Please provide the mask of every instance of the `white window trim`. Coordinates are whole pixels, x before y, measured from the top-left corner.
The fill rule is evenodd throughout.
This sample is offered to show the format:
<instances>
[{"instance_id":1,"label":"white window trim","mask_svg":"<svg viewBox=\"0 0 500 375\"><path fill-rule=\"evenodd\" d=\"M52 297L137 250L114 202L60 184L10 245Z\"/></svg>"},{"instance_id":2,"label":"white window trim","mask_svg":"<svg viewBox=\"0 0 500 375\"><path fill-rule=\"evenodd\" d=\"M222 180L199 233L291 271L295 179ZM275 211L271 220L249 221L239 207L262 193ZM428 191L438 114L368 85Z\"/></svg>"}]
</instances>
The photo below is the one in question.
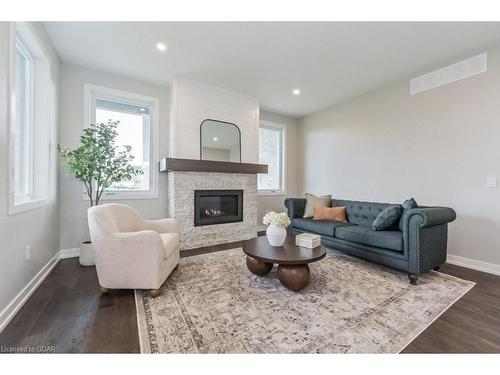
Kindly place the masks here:
<instances>
[{"instance_id":1,"label":"white window trim","mask_svg":"<svg viewBox=\"0 0 500 375\"><path fill-rule=\"evenodd\" d=\"M150 138L150 191L120 191L116 190L104 191L99 201L116 200L153 199L159 198L158 184L159 172L158 166L159 160L159 99L157 98L115 89L84 83L84 116L83 127L86 128L93 122L93 114L92 97L93 93L97 93L102 97L106 97L110 99L127 99L133 102L142 102L152 106L151 121L152 122ZM90 200L88 196L82 187L82 195L84 200Z\"/></svg>"},{"instance_id":2,"label":"white window trim","mask_svg":"<svg viewBox=\"0 0 500 375\"><path fill-rule=\"evenodd\" d=\"M287 163L287 149L286 145L287 139L287 129L286 125L272 122L268 121L261 120L259 124L259 131L261 127L268 128L273 128L280 129L282 133L282 151L281 170L282 174L281 178L282 180L281 189L277 190L258 190L258 196L287 196L286 189Z\"/></svg>"},{"instance_id":3,"label":"white window trim","mask_svg":"<svg viewBox=\"0 0 500 375\"><path fill-rule=\"evenodd\" d=\"M14 215L40 208L46 206L48 201L48 189L50 170L50 159L48 155L36 155L36 148L45 149L38 144L32 143L30 147L32 168L31 180L33 197L27 201L16 202L15 173L15 88L16 63L15 62L17 35L20 35L24 43L29 45L30 53L33 54L32 47L37 51L32 68L36 75L34 85L38 85L33 93L32 107L31 131L29 136L41 143L46 141L47 150L50 150L50 141L48 137L50 130L50 116L49 111L52 105L47 101L48 93L49 66L50 59L49 54L33 26L28 22L11 22L9 28L9 51L8 102L8 215ZM35 158L40 159L39 166L34 162ZM35 132L43 137L34 136Z\"/></svg>"}]
</instances>

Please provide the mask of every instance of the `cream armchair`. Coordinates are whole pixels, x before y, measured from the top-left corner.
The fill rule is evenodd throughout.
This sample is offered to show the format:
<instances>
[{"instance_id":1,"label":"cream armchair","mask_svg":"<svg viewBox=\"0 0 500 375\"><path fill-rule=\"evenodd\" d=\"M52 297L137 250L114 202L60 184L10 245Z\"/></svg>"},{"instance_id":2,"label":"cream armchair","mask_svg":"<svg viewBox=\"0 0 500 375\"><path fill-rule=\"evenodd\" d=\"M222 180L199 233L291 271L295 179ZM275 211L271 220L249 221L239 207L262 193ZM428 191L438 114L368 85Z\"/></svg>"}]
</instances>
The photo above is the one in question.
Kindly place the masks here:
<instances>
[{"instance_id":1,"label":"cream armchair","mask_svg":"<svg viewBox=\"0 0 500 375\"><path fill-rule=\"evenodd\" d=\"M179 259L179 228L176 219L145 220L134 210L128 206L120 204L107 204L99 206L91 207L88 211L88 219L91 239L95 254L96 266L101 292L106 293L111 289L150 289L150 296L157 297L160 293L160 287L172 271L177 267Z\"/></svg>"}]
</instances>

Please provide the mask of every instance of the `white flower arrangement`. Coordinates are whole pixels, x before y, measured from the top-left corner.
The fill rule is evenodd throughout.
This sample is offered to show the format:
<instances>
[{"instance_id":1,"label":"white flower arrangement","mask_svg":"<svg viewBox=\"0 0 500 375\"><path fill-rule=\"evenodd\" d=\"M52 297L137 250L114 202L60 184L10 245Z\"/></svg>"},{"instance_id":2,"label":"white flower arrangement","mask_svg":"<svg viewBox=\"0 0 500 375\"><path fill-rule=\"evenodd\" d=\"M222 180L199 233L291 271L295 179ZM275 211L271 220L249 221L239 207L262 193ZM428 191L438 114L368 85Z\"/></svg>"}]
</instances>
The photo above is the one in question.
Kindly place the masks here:
<instances>
[{"instance_id":1,"label":"white flower arrangement","mask_svg":"<svg viewBox=\"0 0 500 375\"><path fill-rule=\"evenodd\" d=\"M279 213L273 212L275 211L270 211L265 214L263 218L263 224L268 225L276 225L276 226L284 228L291 224L291 221L286 212Z\"/></svg>"}]
</instances>

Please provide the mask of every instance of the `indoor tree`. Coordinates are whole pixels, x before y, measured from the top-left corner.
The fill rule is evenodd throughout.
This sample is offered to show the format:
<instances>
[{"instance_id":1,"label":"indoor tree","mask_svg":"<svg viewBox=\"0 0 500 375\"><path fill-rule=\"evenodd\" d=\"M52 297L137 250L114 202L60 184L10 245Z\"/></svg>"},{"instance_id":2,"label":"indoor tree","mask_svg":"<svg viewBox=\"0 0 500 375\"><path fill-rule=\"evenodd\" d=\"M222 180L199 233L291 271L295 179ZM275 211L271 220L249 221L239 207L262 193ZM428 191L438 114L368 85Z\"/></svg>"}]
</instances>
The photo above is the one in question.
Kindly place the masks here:
<instances>
[{"instance_id":1,"label":"indoor tree","mask_svg":"<svg viewBox=\"0 0 500 375\"><path fill-rule=\"evenodd\" d=\"M85 190L90 199L90 206L98 205L103 192L110 187L114 183L131 179L135 176L143 173L142 169L130 165L134 158L131 152L132 147L128 145L122 147L116 146L117 128L119 121L114 121L108 120L108 123L100 123L92 124L87 128L84 129L80 139L80 146L74 149L57 147L68 165L70 173L73 176L84 184Z\"/></svg>"}]
</instances>

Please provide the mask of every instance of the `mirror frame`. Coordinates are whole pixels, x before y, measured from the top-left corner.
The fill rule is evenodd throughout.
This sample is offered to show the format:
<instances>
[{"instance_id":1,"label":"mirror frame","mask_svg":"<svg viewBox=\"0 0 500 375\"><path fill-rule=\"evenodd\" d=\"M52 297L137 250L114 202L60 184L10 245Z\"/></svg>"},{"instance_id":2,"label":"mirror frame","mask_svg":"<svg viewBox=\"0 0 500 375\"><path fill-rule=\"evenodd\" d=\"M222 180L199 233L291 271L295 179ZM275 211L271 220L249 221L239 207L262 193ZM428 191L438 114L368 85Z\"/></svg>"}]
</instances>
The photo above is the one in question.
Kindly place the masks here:
<instances>
[{"instance_id":1,"label":"mirror frame","mask_svg":"<svg viewBox=\"0 0 500 375\"><path fill-rule=\"evenodd\" d=\"M204 120L203 120L200 125L200 160L211 161L203 159L203 144L202 131L204 123L207 121L217 122L226 124L231 125L233 125L238 131L239 151L239 162L227 162L230 163L241 163L241 131L239 127L236 124L224 121L213 119L208 118Z\"/></svg>"}]
</instances>

